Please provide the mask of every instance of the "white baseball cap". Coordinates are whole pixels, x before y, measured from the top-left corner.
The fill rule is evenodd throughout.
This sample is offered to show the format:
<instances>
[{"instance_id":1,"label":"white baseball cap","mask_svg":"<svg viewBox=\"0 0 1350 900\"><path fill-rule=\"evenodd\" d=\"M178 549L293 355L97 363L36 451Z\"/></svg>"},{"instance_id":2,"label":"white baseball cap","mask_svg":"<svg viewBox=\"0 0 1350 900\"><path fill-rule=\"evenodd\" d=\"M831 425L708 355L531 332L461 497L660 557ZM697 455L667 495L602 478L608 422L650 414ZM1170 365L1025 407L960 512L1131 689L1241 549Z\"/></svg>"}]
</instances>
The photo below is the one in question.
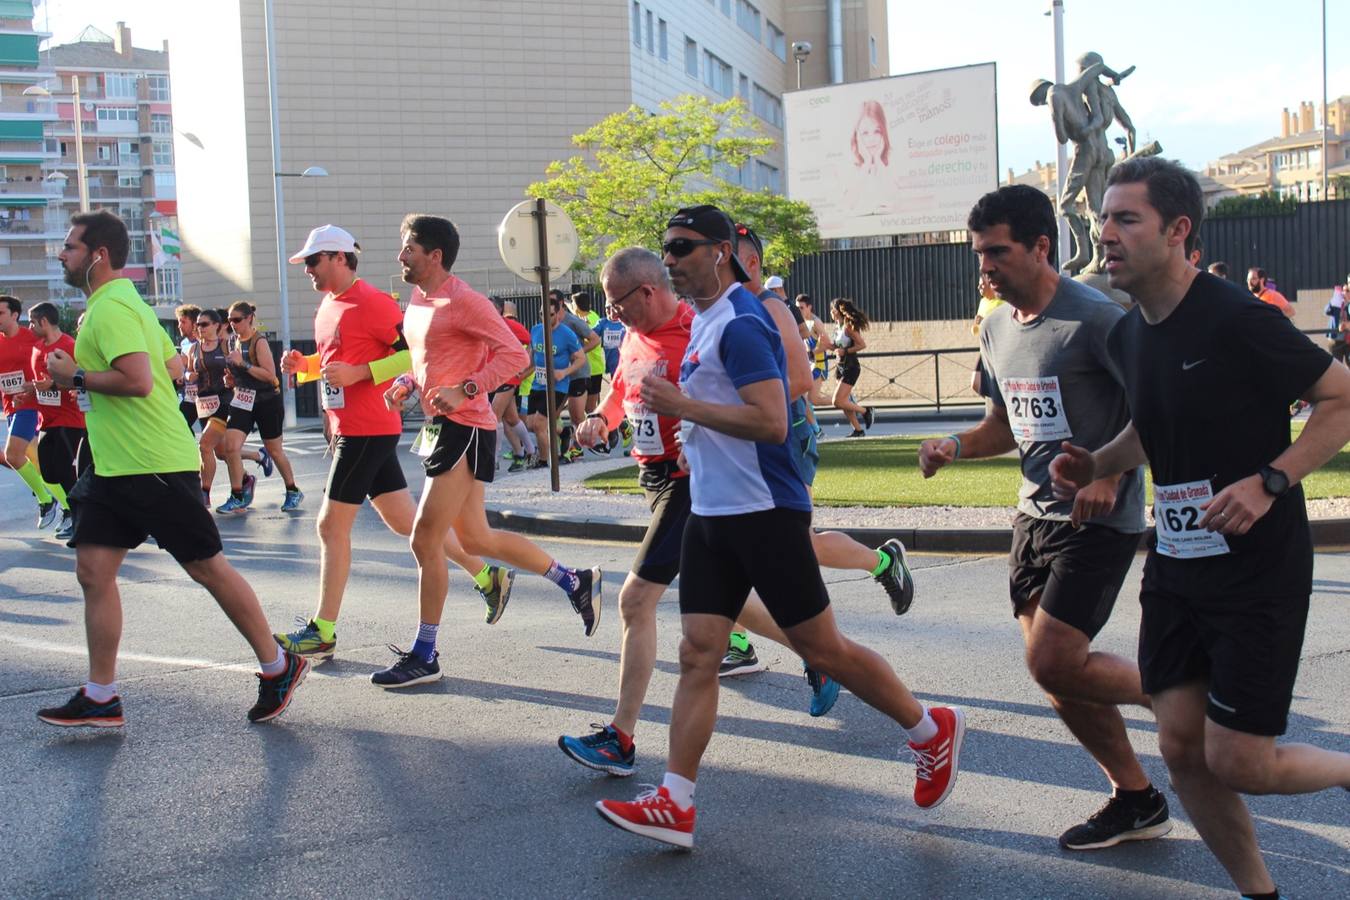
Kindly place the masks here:
<instances>
[{"instance_id":1,"label":"white baseball cap","mask_svg":"<svg viewBox=\"0 0 1350 900\"><path fill-rule=\"evenodd\" d=\"M289 262L295 264L303 262L306 257L319 252L333 252L360 253L359 245L351 234L340 227L330 224L326 224L313 229L310 233L303 248L289 258Z\"/></svg>"},{"instance_id":2,"label":"white baseball cap","mask_svg":"<svg viewBox=\"0 0 1350 900\"><path fill-rule=\"evenodd\" d=\"M784 285L783 279L779 276L775 275L767 278L764 283L765 289L771 289L782 288Z\"/></svg>"}]
</instances>

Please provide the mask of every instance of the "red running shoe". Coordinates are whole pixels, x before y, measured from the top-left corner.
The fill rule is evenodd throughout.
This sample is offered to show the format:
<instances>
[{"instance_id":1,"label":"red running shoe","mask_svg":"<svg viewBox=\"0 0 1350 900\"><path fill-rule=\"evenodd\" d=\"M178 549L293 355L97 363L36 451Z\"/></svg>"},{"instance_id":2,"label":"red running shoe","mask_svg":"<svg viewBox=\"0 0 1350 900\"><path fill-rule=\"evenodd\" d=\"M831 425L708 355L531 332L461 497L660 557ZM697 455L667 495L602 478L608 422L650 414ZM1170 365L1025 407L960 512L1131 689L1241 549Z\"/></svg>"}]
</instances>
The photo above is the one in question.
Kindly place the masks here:
<instances>
[{"instance_id":1,"label":"red running shoe","mask_svg":"<svg viewBox=\"0 0 1350 900\"><path fill-rule=\"evenodd\" d=\"M959 757L965 731L964 714L958 707L933 707L928 711L938 726L938 734L923 746L909 742L908 749L916 764L916 780L914 798L916 805L924 809L935 808L947 798L955 784L959 767Z\"/></svg>"},{"instance_id":2,"label":"red running shoe","mask_svg":"<svg viewBox=\"0 0 1350 900\"><path fill-rule=\"evenodd\" d=\"M682 810L670 797L666 788L644 785L648 789L631 802L605 800L596 802L597 813L606 821L626 831L687 849L692 848L696 811L694 805Z\"/></svg>"}]
</instances>

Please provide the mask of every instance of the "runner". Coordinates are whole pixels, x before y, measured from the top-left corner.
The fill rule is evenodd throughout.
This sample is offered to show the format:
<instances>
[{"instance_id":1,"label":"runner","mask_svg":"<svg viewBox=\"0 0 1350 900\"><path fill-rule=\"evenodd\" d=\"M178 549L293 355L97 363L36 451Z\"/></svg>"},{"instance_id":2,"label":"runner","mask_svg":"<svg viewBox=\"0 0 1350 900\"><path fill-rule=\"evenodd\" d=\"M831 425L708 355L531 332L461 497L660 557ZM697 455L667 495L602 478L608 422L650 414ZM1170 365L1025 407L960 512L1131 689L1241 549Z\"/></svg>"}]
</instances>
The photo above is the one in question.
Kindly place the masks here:
<instances>
[{"instance_id":1,"label":"runner","mask_svg":"<svg viewBox=\"0 0 1350 900\"><path fill-rule=\"evenodd\" d=\"M557 441L559 464L568 464L582 452L573 443L573 430L570 426L558 433L556 420L551 423L548 418L546 369L547 357L545 352L543 322L531 329L534 370L527 408L527 425L535 435L539 450L536 468L547 468L549 464L546 448L552 442ZM573 330L566 327L567 310L560 296L550 292L554 376L554 414L560 416L565 404L584 403L585 394L575 395L572 386L580 382L586 388L587 377L579 374L589 366L583 345ZM576 418L574 422L580 423L584 419ZM576 448L576 455L568 452Z\"/></svg>"},{"instance_id":2,"label":"runner","mask_svg":"<svg viewBox=\"0 0 1350 900\"><path fill-rule=\"evenodd\" d=\"M589 364L585 410L587 415L593 412L598 405L606 367L606 356L602 333L597 327L603 318L592 308L591 295L585 291L578 291L571 294L572 310L575 316L583 320L599 338L586 352Z\"/></svg>"},{"instance_id":3,"label":"runner","mask_svg":"<svg viewBox=\"0 0 1350 900\"><path fill-rule=\"evenodd\" d=\"M829 375L829 352L833 350L827 330L814 311L814 303L810 296L803 293L795 297L795 305L801 314L808 334L806 347L812 362L812 383L808 398L811 406L826 406L832 403L823 396L823 390Z\"/></svg>"},{"instance_id":4,"label":"runner","mask_svg":"<svg viewBox=\"0 0 1350 900\"><path fill-rule=\"evenodd\" d=\"M76 389L89 404L86 420L93 464L81 474L74 493L76 568L84 599L90 663L88 680L65 705L39 710L39 720L57 726L121 727L125 720L116 682L116 666L123 619L117 575L129 550L151 537L178 562L193 580L205 587L252 648L260 664L258 700L248 712L250 722L264 722L283 714L310 668L306 660L275 646L255 592L223 556L219 534L208 510L197 503L197 452L179 414L171 373L164 363L174 360L177 352L153 313L122 272L131 244L125 224L109 211L103 210L75 215L59 256L66 282L87 294L86 314L72 355L57 348L46 357L50 376L59 390Z\"/></svg>"},{"instance_id":5,"label":"runner","mask_svg":"<svg viewBox=\"0 0 1350 900\"><path fill-rule=\"evenodd\" d=\"M226 430L232 393L226 379L228 367L228 353L223 334L225 320L216 309L203 309L197 316L198 341L190 346L185 381L185 392L195 395L196 412L203 427L198 441L200 460L200 476L203 505L210 509L210 490L216 473L217 459L226 459L221 445ZM253 487L253 476L245 476L242 493L251 502Z\"/></svg>"},{"instance_id":6,"label":"runner","mask_svg":"<svg viewBox=\"0 0 1350 900\"><path fill-rule=\"evenodd\" d=\"M284 407L270 347L255 327L256 307L240 299L230 306L228 320L234 335L227 357L229 375L233 390L229 405L227 429L219 447L226 459L231 485L231 496L215 511L220 515L244 514L252 498L245 495L244 454L243 443L256 424L264 448L257 452L265 475L270 475L273 464L281 474L286 489L280 511L293 512L299 509L304 496L296 484L292 468L283 446Z\"/></svg>"},{"instance_id":7,"label":"runner","mask_svg":"<svg viewBox=\"0 0 1350 900\"><path fill-rule=\"evenodd\" d=\"M605 374L609 377L611 384L619 362L619 350L626 332L625 326L620 319L618 309L607 305L605 317L599 320L593 330L600 336L605 360ZM613 429L607 442L596 445L594 449L605 454L609 453L626 437L625 446L631 446L631 430L625 418L617 428Z\"/></svg>"},{"instance_id":8,"label":"runner","mask_svg":"<svg viewBox=\"0 0 1350 900\"><path fill-rule=\"evenodd\" d=\"M589 391L589 377L578 377L570 381L567 390L568 397L567 406L569 425L561 428L562 407L555 408L560 421L555 424L560 430L563 457L567 463L582 457L583 451L575 444L575 430L587 414L587 399ZM567 307L568 298L561 290L550 290L550 297L563 305L563 322L576 336L584 353L589 353L600 345L600 339L586 321L571 312Z\"/></svg>"},{"instance_id":9,"label":"runner","mask_svg":"<svg viewBox=\"0 0 1350 900\"><path fill-rule=\"evenodd\" d=\"M814 669L831 672L857 695L903 725L919 767L914 800L923 809L942 803L954 785L965 724L961 711L947 707L923 708L879 655L847 640L838 632L809 539L810 499L793 463L789 435L786 363L780 340L761 302L737 283L748 277L735 257L733 223L716 207L700 206L676 212L665 233L665 261L677 291L692 298L698 310L681 368L680 388L660 376L642 378L639 397L651 412L681 420L682 446L690 468L691 512L682 541L680 599L684 633L680 653L681 674L671 712L669 762L662 785L632 802L601 801L596 804L600 817L625 830L683 847L692 847L695 819L694 794L698 765L714 729L718 687L717 671L729 634L751 588L755 588L796 649Z\"/></svg>"},{"instance_id":10,"label":"runner","mask_svg":"<svg viewBox=\"0 0 1350 900\"><path fill-rule=\"evenodd\" d=\"M38 530L55 523L58 510L68 508L61 485L44 483L36 458L36 451L30 445L38 431L38 400L31 388L34 376L32 365L33 349L40 341L30 330L20 326L21 303L16 297L0 294L0 399L7 422L8 433L4 449L4 465L15 471L33 493L38 502Z\"/></svg>"},{"instance_id":11,"label":"runner","mask_svg":"<svg viewBox=\"0 0 1350 900\"><path fill-rule=\"evenodd\" d=\"M196 343L197 327L197 319L201 312L199 307L189 304L182 304L174 309L180 336L179 349L185 374L190 368L189 358L192 345ZM180 409L190 429L197 423L195 386L189 391L189 383L181 375L178 380Z\"/></svg>"},{"instance_id":12,"label":"runner","mask_svg":"<svg viewBox=\"0 0 1350 900\"><path fill-rule=\"evenodd\" d=\"M1072 850L1098 849L1165 835L1172 827L1166 798L1154 788L1131 747L1119 705L1145 706L1137 664L1118 655L1092 650L1091 642L1106 624L1144 532L1144 476L1140 467L1095 483L1072 502L1054 500L1047 466L1065 439L1096 450L1112 439L1129 420L1120 370L1106 352L1107 333L1125 314L1119 305L1093 289L1058 274L1051 262L1058 241L1055 210L1044 192L1016 184L984 195L970 212L968 226L982 275L1006 305L990 312L980 325L981 355L991 400L986 416L976 427L949 437L923 441L918 462L925 479L960 459L987 458L1018 450L1023 475L1009 561L1012 610L1024 637L1028 669L1072 734L1095 759L1113 786L1112 796L1096 814L1060 835L1060 847Z\"/></svg>"},{"instance_id":13,"label":"runner","mask_svg":"<svg viewBox=\"0 0 1350 900\"><path fill-rule=\"evenodd\" d=\"M314 317L317 353L307 356L293 349L282 355L282 370L302 382L319 382L327 430L332 436L333 461L316 525L321 544L319 600L316 612L295 631L274 636L283 647L319 662L332 658L336 648L336 625L351 567L351 533L356 515L367 497L391 532L410 536L416 510L396 453L403 426L398 410L386 408L383 393L395 376L408 369L411 359L401 330L402 314L395 300L356 276L359 246L350 233L332 224L312 229L303 248L289 259L292 264L303 263L315 290L324 294ZM450 534L445 541L445 554L472 575L490 616L508 600L513 573L468 554Z\"/></svg>"},{"instance_id":14,"label":"runner","mask_svg":"<svg viewBox=\"0 0 1350 900\"><path fill-rule=\"evenodd\" d=\"M89 448L86 437L84 412L80 409L76 392L56 389L47 372L46 355L58 348L68 355L74 355L75 340L60 330L58 308L48 301L34 305L29 311L29 328L39 340L32 350L32 365L39 420L40 436L37 442L37 456L44 481L59 485L68 498L79 473L90 464ZM55 534L56 540L67 541L73 536L74 520L68 504L63 504L62 519Z\"/></svg>"},{"instance_id":15,"label":"runner","mask_svg":"<svg viewBox=\"0 0 1350 900\"><path fill-rule=\"evenodd\" d=\"M505 302L494 302L507 327L526 352L527 367L490 392L491 409L498 422L498 430L510 446L511 463L507 472L517 472L530 468L537 457L537 449L532 435L521 419L516 397L521 381L525 374L533 372L533 364L529 357L530 332L515 319L513 304L510 317L506 315Z\"/></svg>"},{"instance_id":16,"label":"runner","mask_svg":"<svg viewBox=\"0 0 1350 900\"><path fill-rule=\"evenodd\" d=\"M853 429L848 438L862 437L873 425L874 411L855 402L852 397L852 392L861 373L861 365L856 356L867 346L861 334L870 324L865 314L848 298L838 297L831 302L831 316L837 326L831 341L838 361L836 372L838 383L833 398L833 405L844 413Z\"/></svg>"},{"instance_id":17,"label":"runner","mask_svg":"<svg viewBox=\"0 0 1350 900\"><path fill-rule=\"evenodd\" d=\"M494 480L496 422L487 399L490 388L522 369L529 357L488 300L450 273L461 245L458 231L448 219L427 215L407 215L401 225L402 247L399 256L403 279L414 286L405 319L405 332L411 355L412 375L400 375L383 395L387 407L396 411L412 390L420 390L427 421L414 444L427 476L412 529L411 546L418 563L420 623L414 644L393 666L372 676L373 683L390 688L426 683L441 678L436 642L448 585L444 544L453 530L464 544L546 577L564 591L581 619L587 636L593 635L599 622L602 582L600 569L576 570L561 565L529 540L507 532L493 532L487 527L483 485ZM493 624L505 608L505 599L488 622Z\"/></svg>"},{"instance_id":18,"label":"runner","mask_svg":"<svg viewBox=\"0 0 1350 900\"><path fill-rule=\"evenodd\" d=\"M1261 855L1252 819L1240 794L1301 794L1337 787L1350 789L1350 754L1276 740L1286 729L1312 591L1313 553L1301 482L1350 441L1350 372L1334 363L1272 305L1256 302L1236 286L1188 266L1185 242L1201 225L1205 207L1195 175L1172 161L1151 157L1121 161L1110 170L1102 211L1101 238L1109 283L1138 302L1110 334L1107 348L1123 372L1131 421L1113 442L1091 453L1068 442L1049 467L1058 497L1066 500L1094 480L1149 462L1154 482L1156 537L1144 569L1139 650L1143 686L1158 720L1158 743L1174 787L1192 822L1245 898L1280 896ZM1315 404L1302 432L1291 445L1287 408L1298 397Z\"/></svg>"}]
</instances>

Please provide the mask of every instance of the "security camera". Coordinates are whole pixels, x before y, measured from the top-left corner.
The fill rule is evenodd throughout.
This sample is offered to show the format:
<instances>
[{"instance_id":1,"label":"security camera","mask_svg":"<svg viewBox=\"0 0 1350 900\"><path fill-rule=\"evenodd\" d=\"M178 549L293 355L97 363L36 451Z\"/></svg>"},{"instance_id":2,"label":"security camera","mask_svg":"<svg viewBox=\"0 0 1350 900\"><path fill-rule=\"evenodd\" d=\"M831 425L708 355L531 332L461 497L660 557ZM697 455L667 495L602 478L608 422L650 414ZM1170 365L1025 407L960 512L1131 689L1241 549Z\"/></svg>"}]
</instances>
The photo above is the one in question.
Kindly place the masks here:
<instances>
[{"instance_id":1,"label":"security camera","mask_svg":"<svg viewBox=\"0 0 1350 900\"><path fill-rule=\"evenodd\" d=\"M810 54L812 50L812 44L808 41L796 41L792 43L792 50L794 58L799 62L804 61Z\"/></svg>"}]
</instances>

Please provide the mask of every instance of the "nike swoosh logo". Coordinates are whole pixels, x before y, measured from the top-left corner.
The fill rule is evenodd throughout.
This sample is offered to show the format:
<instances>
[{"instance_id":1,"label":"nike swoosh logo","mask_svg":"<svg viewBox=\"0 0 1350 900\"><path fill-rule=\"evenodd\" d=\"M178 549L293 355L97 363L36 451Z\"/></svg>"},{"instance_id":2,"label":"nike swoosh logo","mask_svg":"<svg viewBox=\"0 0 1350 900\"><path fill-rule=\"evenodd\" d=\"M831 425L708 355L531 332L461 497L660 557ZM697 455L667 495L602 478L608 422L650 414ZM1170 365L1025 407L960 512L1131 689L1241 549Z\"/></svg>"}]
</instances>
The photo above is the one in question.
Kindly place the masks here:
<instances>
[{"instance_id":1,"label":"nike swoosh logo","mask_svg":"<svg viewBox=\"0 0 1350 900\"><path fill-rule=\"evenodd\" d=\"M1136 819L1133 826L1134 829L1140 829L1156 823L1161 820L1160 817L1165 818L1165 810L1160 810L1149 816Z\"/></svg>"},{"instance_id":2,"label":"nike swoosh logo","mask_svg":"<svg viewBox=\"0 0 1350 900\"><path fill-rule=\"evenodd\" d=\"M1183 361L1182 367L1183 371L1188 371L1193 368L1206 362L1208 358L1192 362L1187 362Z\"/></svg>"}]
</instances>

